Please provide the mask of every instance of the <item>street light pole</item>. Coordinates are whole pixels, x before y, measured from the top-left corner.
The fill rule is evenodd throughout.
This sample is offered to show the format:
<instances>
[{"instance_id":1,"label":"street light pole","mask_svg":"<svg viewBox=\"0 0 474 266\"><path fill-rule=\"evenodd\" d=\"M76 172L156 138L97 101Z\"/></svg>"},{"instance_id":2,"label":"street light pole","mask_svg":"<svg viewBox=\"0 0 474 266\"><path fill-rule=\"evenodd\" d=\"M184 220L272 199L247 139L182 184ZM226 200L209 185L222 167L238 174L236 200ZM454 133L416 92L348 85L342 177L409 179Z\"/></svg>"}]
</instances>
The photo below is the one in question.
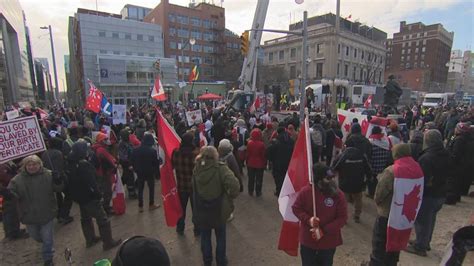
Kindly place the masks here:
<instances>
[{"instance_id":1,"label":"street light pole","mask_svg":"<svg viewBox=\"0 0 474 266\"><path fill-rule=\"evenodd\" d=\"M54 100L57 101L59 100L59 95L58 80L56 63L54 45L52 33L51 25L47 26L49 27L44 26L39 28L42 29L47 29L49 30L50 40L51 49L52 55L53 65L55 81Z\"/></svg>"},{"instance_id":2,"label":"street light pole","mask_svg":"<svg viewBox=\"0 0 474 266\"><path fill-rule=\"evenodd\" d=\"M184 71L184 51L188 44L191 45L191 49L192 51L192 47L196 42L197 41L193 38L191 38L185 43L184 44L184 39L182 39L181 44L181 63L180 63L178 59L178 80L179 78L179 74L180 70L182 72L181 77L181 79L184 83L185 78ZM183 90L183 102L187 102L185 99L185 94ZM180 66L181 65L181 68Z\"/></svg>"}]
</instances>

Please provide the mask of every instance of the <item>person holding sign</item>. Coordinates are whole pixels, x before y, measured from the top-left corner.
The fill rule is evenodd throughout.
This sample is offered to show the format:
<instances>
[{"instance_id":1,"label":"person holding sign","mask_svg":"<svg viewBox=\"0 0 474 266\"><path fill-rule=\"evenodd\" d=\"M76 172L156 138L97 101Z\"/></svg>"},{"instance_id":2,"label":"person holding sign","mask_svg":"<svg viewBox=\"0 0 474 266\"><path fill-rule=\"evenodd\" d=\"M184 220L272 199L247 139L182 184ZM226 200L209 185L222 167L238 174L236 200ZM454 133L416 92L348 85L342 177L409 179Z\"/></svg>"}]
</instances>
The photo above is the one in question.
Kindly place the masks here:
<instances>
[{"instance_id":1,"label":"person holding sign","mask_svg":"<svg viewBox=\"0 0 474 266\"><path fill-rule=\"evenodd\" d=\"M13 178L8 187L9 193L8 197L15 197L18 199L20 212L20 221L26 225L28 232L33 239L42 244L42 256L44 261L44 265L53 265L54 247L54 238L53 234L54 230L54 221L57 211L57 206L54 192L60 192L63 188L63 181L60 175L55 174L43 167L43 163L39 157L35 155L30 155L22 160L20 173Z\"/></svg>"},{"instance_id":2,"label":"person holding sign","mask_svg":"<svg viewBox=\"0 0 474 266\"><path fill-rule=\"evenodd\" d=\"M347 205L343 192L339 190L334 180L335 174L324 164L318 163L313 166L313 184L309 184L300 191L292 208L294 214L300 221L300 233L299 237L301 258L303 266L318 265L332 265L335 252L337 246L342 245L342 239L341 230L348 220ZM313 205L316 206L316 217L314 213ZM314 233L318 231L320 238Z\"/></svg>"}]
</instances>

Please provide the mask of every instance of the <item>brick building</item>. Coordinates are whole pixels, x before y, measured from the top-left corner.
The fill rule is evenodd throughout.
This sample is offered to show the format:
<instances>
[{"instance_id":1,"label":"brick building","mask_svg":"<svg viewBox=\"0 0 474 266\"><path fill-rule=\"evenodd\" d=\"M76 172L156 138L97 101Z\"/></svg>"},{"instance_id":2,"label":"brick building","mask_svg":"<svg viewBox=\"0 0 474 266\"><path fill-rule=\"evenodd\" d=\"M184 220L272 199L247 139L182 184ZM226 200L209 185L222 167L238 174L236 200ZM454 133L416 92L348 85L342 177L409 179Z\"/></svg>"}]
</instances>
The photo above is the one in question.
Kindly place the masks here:
<instances>
[{"instance_id":1,"label":"brick building","mask_svg":"<svg viewBox=\"0 0 474 266\"><path fill-rule=\"evenodd\" d=\"M163 30L165 57L177 59L179 71L178 80L186 80L190 71L196 63L200 63L200 76L199 80L206 81L213 81L222 77L223 67L225 63L226 54L230 52L237 53L240 49L238 36L227 31L225 27L225 9L216 5L205 3L196 4L192 3L187 7L171 4L166 0L162 0L160 4L153 9L144 19L145 22L160 24ZM195 43L191 46L190 39L194 39Z\"/></svg>"},{"instance_id":2,"label":"brick building","mask_svg":"<svg viewBox=\"0 0 474 266\"><path fill-rule=\"evenodd\" d=\"M438 24L426 25L420 22L408 24L403 20L400 24L400 32L394 33L393 38L386 41L387 57L385 75L386 79L389 75L394 75L397 79L401 86L410 88L417 91L436 92L445 92L448 72L447 64L450 59L450 54L453 41L454 33L446 30L442 24Z\"/></svg>"}]
</instances>

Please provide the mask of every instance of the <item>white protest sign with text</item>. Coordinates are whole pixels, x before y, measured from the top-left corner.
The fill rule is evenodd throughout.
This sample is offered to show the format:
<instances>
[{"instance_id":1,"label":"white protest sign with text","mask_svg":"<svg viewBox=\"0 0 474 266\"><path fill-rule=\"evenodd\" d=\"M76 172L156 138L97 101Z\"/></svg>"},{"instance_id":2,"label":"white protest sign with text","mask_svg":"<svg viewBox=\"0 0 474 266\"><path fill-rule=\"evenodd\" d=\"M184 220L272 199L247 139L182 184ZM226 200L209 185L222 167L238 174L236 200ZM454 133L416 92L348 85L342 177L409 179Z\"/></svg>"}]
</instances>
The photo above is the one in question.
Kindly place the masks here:
<instances>
[{"instance_id":1,"label":"white protest sign with text","mask_svg":"<svg viewBox=\"0 0 474 266\"><path fill-rule=\"evenodd\" d=\"M117 105L113 105L112 110L113 110L112 112L113 124L126 124L126 105L119 105L115 104Z\"/></svg>"},{"instance_id":2,"label":"white protest sign with text","mask_svg":"<svg viewBox=\"0 0 474 266\"><path fill-rule=\"evenodd\" d=\"M39 152L46 150L46 148L36 116L30 116L8 121L0 122L0 163L2 163L15 159L38 153Z\"/></svg>"},{"instance_id":3,"label":"white protest sign with text","mask_svg":"<svg viewBox=\"0 0 474 266\"><path fill-rule=\"evenodd\" d=\"M12 120L19 117L20 115L18 110L14 110L6 112L6 114L7 120Z\"/></svg>"}]
</instances>

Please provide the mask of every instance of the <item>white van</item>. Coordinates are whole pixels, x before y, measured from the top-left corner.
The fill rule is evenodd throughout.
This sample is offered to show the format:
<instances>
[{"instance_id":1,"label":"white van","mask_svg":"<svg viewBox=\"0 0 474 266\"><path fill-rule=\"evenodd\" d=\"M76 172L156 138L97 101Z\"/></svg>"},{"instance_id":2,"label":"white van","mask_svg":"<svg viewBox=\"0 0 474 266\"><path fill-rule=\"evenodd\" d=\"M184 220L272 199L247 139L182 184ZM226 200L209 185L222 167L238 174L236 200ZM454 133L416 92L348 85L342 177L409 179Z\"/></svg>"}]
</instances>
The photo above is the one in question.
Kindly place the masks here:
<instances>
[{"instance_id":1,"label":"white van","mask_svg":"<svg viewBox=\"0 0 474 266\"><path fill-rule=\"evenodd\" d=\"M445 105L454 103L454 94L452 93L429 93L425 94L424 99L422 105L424 107L437 107Z\"/></svg>"}]
</instances>

